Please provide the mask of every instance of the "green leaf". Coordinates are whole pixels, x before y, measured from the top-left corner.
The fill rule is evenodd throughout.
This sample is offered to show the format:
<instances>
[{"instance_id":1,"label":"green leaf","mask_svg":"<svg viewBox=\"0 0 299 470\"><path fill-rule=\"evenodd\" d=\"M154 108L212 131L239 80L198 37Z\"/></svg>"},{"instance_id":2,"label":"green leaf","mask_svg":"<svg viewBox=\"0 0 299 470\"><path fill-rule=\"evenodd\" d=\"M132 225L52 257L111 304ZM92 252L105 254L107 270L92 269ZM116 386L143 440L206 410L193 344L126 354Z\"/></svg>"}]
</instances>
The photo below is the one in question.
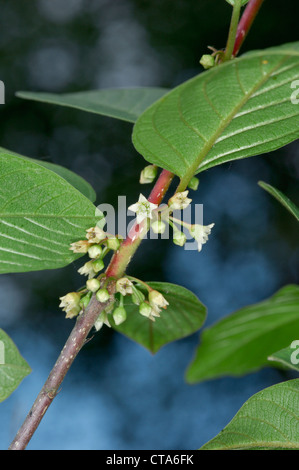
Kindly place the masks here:
<instances>
[{"instance_id":1,"label":"green leaf","mask_svg":"<svg viewBox=\"0 0 299 470\"><path fill-rule=\"evenodd\" d=\"M0 328L0 403L10 396L13 391L17 388L20 383L31 371L31 369L25 360L20 354L15 344L4 331Z\"/></svg>"},{"instance_id":2,"label":"green leaf","mask_svg":"<svg viewBox=\"0 0 299 470\"><path fill-rule=\"evenodd\" d=\"M258 184L276 199L297 219L298 222L299 220L299 208L286 196L280 191L274 187L264 182L260 181Z\"/></svg>"},{"instance_id":3,"label":"green leaf","mask_svg":"<svg viewBox=\"0 0 299 470\"><path fill-rule=\"evenodd\" d=\"M230 161L260 154L280 148L298 138L299 118L299 107L291 103L291 85L294 80L299 78L299 42L274 48L248 53L239 58L224 63L204 72L179 86L156 102L140 116L133 129L133 145L148 161L174 173L183 179L182 186L186 186L194 174L220 164Z\"/></svg>"},{"instance_id":4,"label":"green leaf","mask_svg":"<svg viewBox=\"0 0 299 470\"><path fill-rule=\"evenodd\" d=\"M154 289L162 293L169 303L167 309L161 311L161 317L154 322L145 317L140 314L136 305L130 304L126 301L127 320L117 327L112 320L113 328L143 346L151 352L156 353L160 348L166 344L190 335L197 331L202 325L206 316L206 308L193 293L182 287L173 284L156 282L147 283Z\"/></svg>"},{"instance_id":5,"label":"green leaf","mask_svg":"<svg viewBox=\"0 0 299 470\"><path fill-rule=\"evenodd\" d=\"M90 184L85 180L81 177L75 173L62 166L45 161L35 159L27 157L7 149L0 147L0 153L4 153L13 155L27 159L35 163L52 171L57 174L63 178L73 186L85 196L93 202L95 202L96 198L96 194L94 190Z\"/></svg>"},{"instance_id":6,"label":"green leaf","mask_svg":"<svg viewBox=\"0 0 299 470\"><path fill-rule=\"evenodd\" d=\"M167 89L159 88L131 88L123 89L121 88L117 89L107 89L73 93L65 94L57 94L19 91L16 95L21 98L63 106L69 107L114 118L134 123L141 114L153 103L167 92Z\"/></svg>"},{"instance_id":7,"label":"green leaf","mask_svg":"<svg viewBox=\"0 0 299 470\"><path fill-rule=\"evenodd\" d=\"M226 0L227 2L233 6L235 5L236 1L234 0ZM249 0L242 0L241 5L243 6L249 2Z\"/></svg>"},{"instance_id":8,"label":"green leaf","mask_svg":"<svg viewBox=\"0 0 299 470\"><path fill-rule=\"evenodd\" d=\"M229 424L213 439L203 446L200 450L284 450L299 449L299 423L298 410L299 380L295 379L278 384L265 389L252 396L241 408Z\"/></svg>"},{"instance_id":9,"label":"green leaf","mask_svg":"<svg viewBox=\"0 0 299 470\"><path fill-rule=\"evenodd\" d=\"M70 251L70 243L86 238L85 230L99 222L103 227L104 221L103 216L90 201L66 181L55 173L29 160L13 155L0 154L0 273L20 272L59 268L69 264L80 256Z\"/></svg>"},{"instance_id":10,"label":"green leaf","mask_svg":"<svg viewBox=\"0 0 299 470\"><path fill-rule=\"evenodd\" d=\"M188 369L186 375L188 382L193 383L217 377L228 375L239 376L258 369L270 363L266 359L274 352L290 344L293 339L299 336L299 286L290 285L283 288L270 298L260 303L243 308L226 317L207 329L203 331L200 344L195 357Z\"/></svg>"},{"instance_id":11,"label":"green leaf","mask_svg":"<svg viewBox=\"0 0 299 470\"><path fill-rule=\"evenodd\" d=\"M275 353L268 357L268 360L276 362L287 368L299 371L299 340L296 340L292 341L291 345Z\"/></svg>"}]
</instances>

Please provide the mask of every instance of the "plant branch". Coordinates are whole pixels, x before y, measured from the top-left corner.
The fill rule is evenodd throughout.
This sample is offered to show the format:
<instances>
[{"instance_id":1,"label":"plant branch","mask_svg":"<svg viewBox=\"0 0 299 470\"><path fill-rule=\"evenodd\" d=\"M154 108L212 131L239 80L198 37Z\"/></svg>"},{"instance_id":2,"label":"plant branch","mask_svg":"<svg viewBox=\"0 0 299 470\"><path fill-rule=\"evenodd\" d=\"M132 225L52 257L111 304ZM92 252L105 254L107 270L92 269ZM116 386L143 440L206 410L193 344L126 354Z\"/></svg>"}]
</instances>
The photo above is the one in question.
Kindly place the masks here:
<instances>
[{"instance_id":1,"label":"plant branch","mask_svg":"<svg viewBox=\"0 0 299 470\"><path fill-rule=\"evenodd\" d=\"M255 19L262 5L264 0L250 0L245 9L238 26L236 36L235 42L232 55L236 56L239 52L242 45Z\"/></svg>"},{"instance_id":2,"label":"plant branch","mask_svg":"<svg viewBox=\"0 0 299 470\"><path fill-rule=\"evenodd\" d=\"M49 376L33 405L24 422L10 446L8 450L24 450L27 446L38 426L48 408L57 394L65 376L77 355L83 346L90 331L102 310L103 310L109 305L109 301L103 304L99 303L94 295L85 312L78 316L76 323ZM114 292L114 285L112 282L107 288L112 295Z\"/></svg>"},{"instance_id":3,"label":"plant branch","mask_svg":"<svg viewBox=\"0 0 299 470\"><path fill-rule=\"evenodd\" d=\"M228 38L226 47L223 59L223 62L231 60L233 53L237 30L240 16L241 6L241 0L236 0L234 5L233 7L233 11L230 26Z\"/></svg>"}]
</instances>

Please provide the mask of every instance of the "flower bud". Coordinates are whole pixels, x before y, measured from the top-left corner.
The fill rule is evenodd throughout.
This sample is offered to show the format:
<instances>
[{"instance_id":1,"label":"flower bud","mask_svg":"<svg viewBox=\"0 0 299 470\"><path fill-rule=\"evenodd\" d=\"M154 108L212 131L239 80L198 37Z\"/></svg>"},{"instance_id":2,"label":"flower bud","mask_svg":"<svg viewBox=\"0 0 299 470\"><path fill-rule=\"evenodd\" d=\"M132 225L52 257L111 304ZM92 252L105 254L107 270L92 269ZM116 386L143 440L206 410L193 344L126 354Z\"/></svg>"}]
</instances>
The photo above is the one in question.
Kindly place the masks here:
<instances>
[{"instance_id":1,"label":"flower bud","mask_svg":"<svg viewBox=\"0 0 299 470\"><path fill-rule=\"evenodd\" d=\"M107 242L106 243L107 247L112 250L116 251L118 250L120 246L120 242L118 238L112 237L114 238L108 238Z\"/></svg>"},{"instance_id":2,"label":"flower bud","mask_svg":"<svg viewBox=\"0 0 299 470\"><path fill-rule=\"evenodd\" d=\"M104 267L105 266L104 263L102 259L97 259L94 261L92 261L92 265L93 269L95 272L96 273L100 272Z\"/></svg>"},{"instance_id":3,"label":"flower bud","mask_svg":"<svg viewBox=\"0 0 299 470\"><path fill-rule=\"evenodd\" d=\"M202 65L204 69L208 69L214 67L215 65L215 60L213 56L208 54L204 54L201 58L200 60L200 64Z\"/></svg>"},{"instance_id":4,"label":"flower bud","mask_svg":"<svg viewBox=\"0 0 299 470\"><path fill-rule=\"evenodd\" d=\"M102 249L100 245L92 245L88 250L88 254L90 258L95 259L99 258L101 255L103 250Z\"/></svg>"},{"instance_id":5,"label":"flower bud","mask_svg":"<svg viewBox=\"0 0 299 470\"><path fill-rule=\"evenodd\" d=\"M95 279L91 279L86 282L86 286L88 290L94 293L95 292L99 289L101 285L99 280L94 278Z\"/></svg>"},{"instance_id":6,"label":"flower bud","mask_svg":"<svg viewBox=\"0 0 299 470\"><path fill-rule=\"evenodd\" d=\"M166 226L166 224L162 221L158 220L154 222L153 222L151 226L152 229L154 233L159 234L163 234L165 232Z\"/></svg>"},{"instance_id":7,"label":"flower bud","mask_svg":"<svg viewBox=\"0 0 299 470\"><path fill-rule=\"evenodd\" d=\"M112 315L116 325L119 325L125 321L127 317L127 314L125 308L121 306L119 306L114 310Z\"/></svg>"},{"instance_id":8,"label":"flower bud","mask_svg":"<svg viewBox=\"0 0 299 470\"><path fill-rule=\"evenodd\" d=\"M187 239L186 235L182 232L178 230L173 233L173 243L179 246L184 246L184 243L185 245Z\"/></svg>"},{"instance_id":9,"label":"flower bud","mask_svg":"<svg viewBox=\"0 0 299 470\"><path fill-rule=\"evenodd\" d=\"M87 308L88 305L92 296L92 292L89 292L81 298L80 303L80 307L83 309Z\"/></svg>"},{"instance_id":10,"label":"flower bud","mask_svg":"<svg viewBox=\"0 0 299 470\"><path fill-rule=\"evenodd\" d=\"M199 179L197 177L193 177L190 181L188 185L189 188L196 191L198 189L199 183Z\"/></svg>"},{"instance_id":11,"label":"flower bud","mask_svg":"<svg viewBox=\"0 0 299 470\"><path fill-rule=\"evenodd\" d=\"M152 310L151 306L147 303L146 302L142 302L139 307L139 313L142 315L146 317L150 317Z\"/></svg>"},{"instance_id":12,"label":"flower bud","mask_svg":"<svg viewBox=\"0 0 299 470\"><path fill-rule=\"evenodd\" d=\"M97 291L96 296L97 300L101 303L105 303L106 302L110 299L110 295L107 289L103 288Z\"/></svg>"},{"instance_id":13,"label":"flower bud","mask_svg":"<svg viewBox=\"0 0 299 470\"><path fill-rule=\"evenodd\" d=\"M155 179L157 175L157 166L155 165L147 165L142 171L140 175L140 181L139 179L140 184L147 184L152 183Z\"/></svg>"},{"instance_id":14,"label":"flower bud","mask_svg":"<svg viewBox=\"0 0 299 470\"><path fill-rule=\"evenodd\" d=\"M134 304L139 305L144 301L145 297L143 293L139 290L136 288L134 288L133 293L131 298Z\"/></svg>"}]
</instances>

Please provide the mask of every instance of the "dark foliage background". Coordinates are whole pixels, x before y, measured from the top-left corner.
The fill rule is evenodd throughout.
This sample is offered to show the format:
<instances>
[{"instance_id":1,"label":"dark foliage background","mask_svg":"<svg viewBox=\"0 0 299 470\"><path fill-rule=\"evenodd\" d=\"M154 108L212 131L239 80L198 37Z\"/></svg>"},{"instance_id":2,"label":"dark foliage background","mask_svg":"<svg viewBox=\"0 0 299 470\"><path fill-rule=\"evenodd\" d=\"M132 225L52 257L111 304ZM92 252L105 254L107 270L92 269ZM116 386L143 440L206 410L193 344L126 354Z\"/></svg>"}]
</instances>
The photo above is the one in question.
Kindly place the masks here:
<instances>
[{"instance_id":1,"label":"dark foliage background","mask_svg":"<svg viewBox=\"0 0 299 470\"><path fill-rule=\"evenodd\" d=\"M135 202L140 191L138 176L145 163L130 144L131 125L95 115L21 100L14 96L17 90L65 92L111 87L140 86L175 86L203 70L198 62L208 45L224 48L230 17L230 6L223 0L112 0L16 0L12 2L0 0L0 78L6 85L6 104L1 106L0 145L28 156L47 160L64 165L86 178L96 189L99 203L108 202L117 205L117 195L127 195L128 205ZM247 398L260 389L291 377L276 370L266 369L242 378L225 378L193 386L184 383L184 373L198 343L198 334L165 347L154 357L137 345L106 328L85 346L29 447L35 449L195 449L210 439L224 427ZM218 167L202 174L200 187L193 200L204 205L204 223L216 222L212 237L199 256L161 241L145 242L130 267L130 272L146 280L163 280L181 284L195 292L209 308L208 325L238 308L262 300L287 283L298 283L298 254L296 221L256 184L261 179L276 186L297 202L298 144L294 143L274 153ZM0 326L10 334L33 369L32 373L12 396L0 406L0 448L6 448L21 423L48 374L72 326L58 309L58 297L80 285L77 263L61 270L17 275L2 275L0 281ZM244 46L243 51L297 40L299 5L292 0L267 0Z\"/></svg>"}]
</instances>

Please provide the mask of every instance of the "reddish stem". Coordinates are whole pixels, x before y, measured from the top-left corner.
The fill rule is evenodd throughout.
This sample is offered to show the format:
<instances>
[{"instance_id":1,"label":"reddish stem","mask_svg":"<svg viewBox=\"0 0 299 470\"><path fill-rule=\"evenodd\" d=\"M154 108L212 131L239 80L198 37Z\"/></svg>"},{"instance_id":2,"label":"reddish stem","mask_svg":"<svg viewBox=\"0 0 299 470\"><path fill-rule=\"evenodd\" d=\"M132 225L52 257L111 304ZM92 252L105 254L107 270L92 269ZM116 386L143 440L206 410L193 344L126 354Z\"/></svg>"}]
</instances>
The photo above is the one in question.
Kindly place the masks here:
<instances>
[{"instance_id":1,"label":"reddish stem","mask_svg":"<svg viewBox=\"0 0 299 470\"><path fill-rule=\"evenodd\" d=\"M250 0L250 2L248 3L240 20L237 31L235 43L233 51L233 56L237 55L250 29L262 5L264 0Z\"/></svg>"}]
</instances>

